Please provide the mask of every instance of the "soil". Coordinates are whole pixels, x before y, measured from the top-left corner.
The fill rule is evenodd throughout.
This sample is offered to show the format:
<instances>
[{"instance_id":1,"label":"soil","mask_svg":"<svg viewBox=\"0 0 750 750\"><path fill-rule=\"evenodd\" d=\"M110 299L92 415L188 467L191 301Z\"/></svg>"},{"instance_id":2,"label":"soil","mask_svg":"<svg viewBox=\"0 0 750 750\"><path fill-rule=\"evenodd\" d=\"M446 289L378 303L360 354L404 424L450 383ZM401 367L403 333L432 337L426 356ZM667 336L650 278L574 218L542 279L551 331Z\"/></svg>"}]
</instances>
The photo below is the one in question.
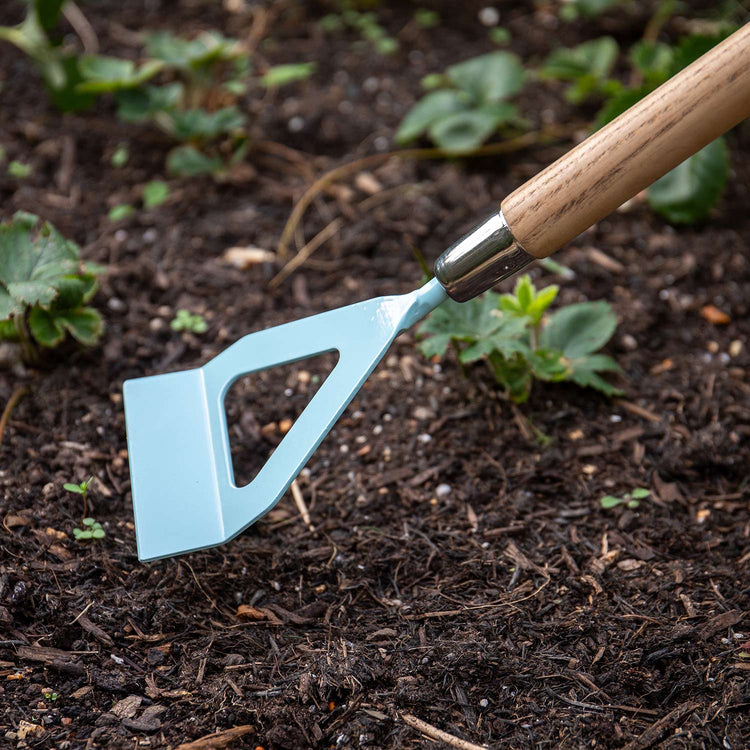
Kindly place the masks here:
<instances>
[{"instance_id":1,"label":"soil","mask_svg":"<svg viewBox=\"0 0 750 750\"><path fill-rule=\"evenodd\" d=\"M22 384L29 388L10 416L0 449L0 746L47 748L172 748L216 732L240 728L200 747L348 748L436 746L413 717L467 743L495 748L742 748L750 746L750 536L750 390L749 127L732 132L733 179L710 220L696 227L671 229L638 198L576 240L557 258L576 272L571 280L534 268L536 284L560 283L562 302L607 298L621 321L607 351L622 363L624 398L615 400L568 385L537 384L526 406L509 406L481 363L463 377L453 357L437 364L421 357L412 332L399 338L297 480L312 521L307 526L289 494L254 527L220 548L145 565L136 556L121 390L126 378L199 366L245 333L378 295L411 291L421 278L411 241L430 259L585 132L592 111L565 105L559 87L533 82L520 102L532 125L563 124L571 136L499 157L454 162L393 159L342 179L313 202L295 238L296 248L341 216L341 229L277 289L268 287L282 260L238 270L221 260L227 247L253 245L273 251L294 203L318 174L356 158L392 148L394 128L419 94L420 76L492 48L476 16L484 2L441 3L441 24L427 31L410 22L412 5L383 2L377 16L402 47L392 58L357 48L353 31L324 36L314 23L330 6L290 1L233 12L210 0L105 0L84 6L105 53L135 56L131 31L168 27L186 35L210 27L244 39L268 21L255 65L316 59L315 77L270 97L251 91L246 102L262 142L231 181L171 181L170 201L114 225L106 216L111 205L137 201L144 182L162 176L168 140L147 128L118 124L109 102L84 115L61 115L49 105L30 62L1 44L0 138L8 156L34 167L27 180L0 176L3 218L20 209L36 211L82 245L84 258L108 265L94 304L106 315L106 335L92 351L67 345L46 357L44 367L0 370L0 403ZM315 361L239 383L227 403L238 476L247 479L258 468L249 448L265 456L280 439L280 421L296 416L331 362ZM611 33L625 46L639 37L657 3L638 3L586 23L558 26L550 4L505 3L500 18L512 35L511 48L534 65L553 47ZM79 543L71 536L83 513L81 498L61 486L93 476L88 511L107 531L101 543ZM602 510L600 498L639 487L652 491L637 509ZM174 333L168 324L181 307L206 316L206 334ZM700 313L708 303L727 313L727 325L712 325ZM122 170L111 167L110 156L125 141L132 157ZM10 2L0 22L18 15Z\"/></svg>"}]
</instances>

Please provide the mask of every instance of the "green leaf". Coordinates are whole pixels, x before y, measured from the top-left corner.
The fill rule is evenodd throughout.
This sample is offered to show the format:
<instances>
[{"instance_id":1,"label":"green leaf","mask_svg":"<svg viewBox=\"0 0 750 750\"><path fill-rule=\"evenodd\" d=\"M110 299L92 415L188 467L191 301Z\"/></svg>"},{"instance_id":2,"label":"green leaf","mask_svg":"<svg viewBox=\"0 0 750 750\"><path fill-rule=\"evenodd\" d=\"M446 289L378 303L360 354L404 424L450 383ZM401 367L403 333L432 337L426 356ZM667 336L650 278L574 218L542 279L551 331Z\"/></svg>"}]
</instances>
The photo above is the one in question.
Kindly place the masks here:
<instances>
[{"instance_id":1,"label":"green leaf","mask_svg":"<svg viewBox=\"0 0 750 750\"><path fill-rule=\"evenodd\" d=\"M515 106L508 104L490 107L464 111L446 115L433 122L429 129L430 138L442 149L451 154L469 153L479 148L486 139L495 132L499 124L512 118L516 112Z\"/></svg>"},{"instance_id":2,"label":"green leaf","mask_svg":"<svg viewBox=\"0 0 750 750\"><path fill-rule=\"evenodd\" d=\"M425 8L417 8L414 13L414 21L421 27L427 29L439 25L440 21L440 16L438 12Z\"/></svg>"},{"instance_id":3,"label":"green leaf","mask_svg":"<svg viewBox=\"0 0 750 750\"><path fill-rule=\"evenodd\" d=\"M221 171L224 165L222 159L218 157L210 157L204 154L194 147L189 145L185 145L171 150L167 158L167 170L174 175L184 177L189 177L207 174L215 174Z\"/></svg>"},{"instance_id":4,"label":"green leaf","mask_svg":"<svg viewBox=\"0 0 750 750\"><path fill-rule=\"evenodd\" d=\"M537 293L534 299L529 306L526 313L531 319L533 324L536 325L541 321L544 313L554 300L560 288L556 285L550 285Z\"/></svg>"},{"instance_id":5,"label":"green leaf","mask_svg":"<svg viewBox=\"0 0 750 750\"><path fill-rule=\"evenodd\" d=\"M160 71L165 66L159 61L148 61L137 68L133 61L119 58L95 55L89 55L79 58L78 69L84 81L77 86L78 92L98 94L136 88L142 85Z\"/></svg>"},{"instance_id":6,"label":"green leaf","mask_svg":"<svg viewBox=\"0 0 750 750\"><path fill-rule=\"evenodd\" d=\"M146 86L133 89L125 89L117 92L116 99L118 105L117 116L125 121L138 123L147 121L160 112L168 112L179 106L184 94L184 85L178 82L174 82L163 86Z\"/></svg>"},{"instance_id":7,"label":"green leaf","mask_svg":"<svg viewBox=\"0 0 750 750\"><path fill-rule=\"evenodd\" d=\"M278 65L270 68L260 79L260 83L267 88L277 88L299 80L309 78L314 72L316 68L316 62L301 63Z\"/></svg>"},{"instance_id":8,"label":"green leaf","mask_svg":"<svg viewBox=\"0 0 750 750\"><path fill-rule=\"evenodd\" d=\"M40 24L43 29L47 32L52 31L57 25L62 7L67 0L33 0L33 6Z\"/></svg>"},{"instance_id":9,"label":"green leaf","mask_svg":"<svg viewBox=\"0 0 750 750\"><path fill-rule=\"evenodd\" d=\"M63 488L68 491L79 494L83 494L83 490L79 485L71 483L64 483Z\"/></svg>"},{"instance_id":10,"label":"green leaf","mask_svg":"<svg viewBox=\"0 0 750 750\"><path fill-rule=\"evenodd\" d=\"M561 9L560 16L564 21L572 21L582 16L588 18L592 18L604 12L610 8L618 4L621 0L571 0L563 5Z\"/></svg>"},{"instance_id":11,"label":"green leaf","mask_svg":"<svg viewBox=\"0 0 750 750\"><path fill-rule=\"evenodd\" d=\"M463 98L459 92L451 90L442 90L429 93L416 103L403 119L396 133L395 138L398 143L402 145L409 143L420 136L436 121L445 115L459 111L466 108Z\"/></svg>"},{"instance_id":12,"label":"green leaf","mask_svg":"<svg viewBox=\"0 0 750 750\"><path fill-rule=\"evenodd\" d=\"M33 172L33 168L29 165L16 160L12 160L8 165L7 172L11 177L18 179L24 179L30 176Z\"/></svg>"},{"instance_id":13,"label":"green leaf","mask_svg":"<svg viewBox=\"0 0 750 750\"><path fill-rule=\"evenodd\" d=\"M571 372L569 364L560 351L541 349L537 349L529 354L529 360L535 376L542 380L553 382L560 381L569 377Z\"/></svg>"},{"instance_id":14,"label":"green leaf","mask_svg":"<svg viewBox=\"0 0 750 750\"><path fill-rule=\"evenodd\" d=\"M634 67L644 75L648 82L658 85L666 80L669 76L674 57L672 48L665 44L658 42L641 40L631 47L629 51L629 57Z\"/></svg>"},{"instance_id":15,"label":"green leaf","mask_svg":"<svg viewBox=\"0 0 750 750\"><path fill-rule=\"evenodd\" d=\"M694 34L680 39L676 48L673 52L673 58L671 68L671 73L676 73L683 69L702 56L722 41L734 31L734 28L727 28L721 33L713 35Z\"/></svg>"},{"instance_id":16,"label":"green leaf","mask_svg":"<svg viewBox=\"0 0 750 750\"><path fill-rule=\"evenodd\" d=\"M568 81L575 81L583 76L590 75L599 80L606 78L610 73L617 58L619 50L617 43L612 37L606 36L584 43L572 48L560 48L553 50L544 63L540 72L543 77Z\"/></svg>"},{"instance_id":17,"label":"green leaf","mask_svg":"<svg viewBox=\"0 0 750 750\"><path fill-rule=\"evenodd\" d=\"M97 282L95 276L88 274L64 277L57 285L57 295L52 304L54 309L72 309L77 308L93 296L97 287Z\"/></svg>"},{"instance_id":18,"label":"green leaf","mask_svg":"<svg viewBox=\"0 0 750 750\"><path fill-rule=\"evenodd\" d=\"M243 129L246 124L246 116L235 107L227 107L211 112L201 109L175 110L169 114L169 119L166 129L176 138L180 140L205 139L212 139L224 134Z\"/></svg>"},{"instance_id":19,"label":"green leaf","mask_svg":"<svg viewBox=\"0 0 750 750\"><path fill-rule=\"evenodd\" d=\"M686 160L654 183L648 190L648 200L652 208L672 223L693 223L706 217L723 193L729 173L729 151L724 138L720 137Z\"/></svg>"},{"instance_id":20,"label":"green leaf","mask_svg":"<svg viewBox=\"0 0 750 750\"><path fill-rule=\"evenodd\" d=\"M101 539L105 537L105 531L100 527L92 530L91 534L93 539Z\"/></svg>"},{"instance_id":21,"label":"green leaf","mask_svg":"<svg viewBox=\"0 0 750 750\"><path fill-rule=\"evenodd\" d=\"M600 502L602 509L611 509L616 507L625 501L621 498L609 495L608 495L601 498Z\"/></svg>"},{"instance_id":22,"label":"green leaf","mask_svg":"<svg viewBox=\"0 0 750 750\"><path fill-rule=\"evenodd\" d=\"M534 296L535 291L530 278L529 274L524 274L516 281L514 292L519 305L523 313L526 314Z\"/></svg>"},{"instance_id":23,"label":"green leaf","mask_svg":"<svg viewBox=\"0 0 750 750\"><path fill-rule=\"evenodd\" d=\"M148 209L156 207L162 204L169 198L170 192L168 184L162 180L153 180L144 186L142 195L144 206Z\"/></svg>"},{"instance_id":24,"label":"green leaf","mask_svg":"<svg viewBox=\"0 0 750 750\"><path fill-rule=\"evenodd\" d=\"M94 526L96 522L94 518L89 517L82 519L82 525L88 527L92 527Z\"/></svg>"},{"instance_id":25,"label":"green leaf","mask_svg":"<svg viewBox=\"0 0 750 750\"><path fill-rule=\"evenodd\" d=\"M46 65L42 67L42 74L45 80L49 97L54 105L60 110L66 112L78 112L88 110L93 106L95 99L94 94L78 91L78 87L83 80L78 68L78 55L73 54L56 57L53 67Z\"/></svg>"},{"instance_id":26,"label":"green leaf","mask_svg":"<svg viewBox=\"0 0 750 750\"><path fill-rule=\"evenodd\" d=\"M643 499L650 496L650 491L646 488L635 488L630 494L631 497L635 499Z\"/></svg>"},{"instance_id":27,"label":"green leaf","mask_svg":"<svg viewBox=\"0 0 750 750\"><path fill-rule=\"evenodd\" d=\"M110 160L113 167L118 168L124 167L127 163L129 159L129 150L127 144L119 144L112 155L111 160Z\"/></svg>"},{"instance_id":28,"label":"green leaf","mask_svg":"<svg viewBox=\"0 0 750 750\"><path fill-rule=\"evenodd\" d=\"M74 310L55 312L55 322L65 328L80 343L87 346L92 346L97 342L103 331L103 322L100 314L91 307L85 307Z\"/></svg>"},{"instance_id":29,"label":"green leaf","mask_svg":"<svg viewBox=\"0 0 750 750\"><path fill-rule=\"evenodd\" d=\"M494 103L511 97L519 92L523 86L525 73L519 58L511 52L498 51L476 57L448 68L446 72L448 76L458 88L469 94L476 103Z\"/></svg>"},{"instance_id":30,"label":"green leaf","mask_svg":"<svg viewBox=\"0 0 750 750\"><path fill-rule=\"evenodd\" d=\"M528 400L530 394L532 382L532 371L526 358L521 354L508 358L496 352L488 356L495 380L505 388L508 394L515 403L522 403Z\"/></svg>"},{"instance_id":31,"label":"green leaf","mask_svg":"<svg viewBox=\"0 0 750 750\"><path fill-rule=\"evenodd\" d=\"M18 330L13 319L0 319L0 341L18 341L19 337ZM3 297L4 293L9 298L9 296L0 289L0 311L2 310L3 304Z\"/></svg>"},{"instance_id":32,"label":"green leaf","mask_svg":"<svg viewBox=\"0 0 750 750\"><path fill-rule=\"evenodd\" d=\"M109 220L113 222L117 222L125 219L133 215L137 211L131 204L118 204L110 209L108 216Z\"/></svg>"},{"instance_id":33,"label":"green leaf","mask_svg":"<svg viewBox=\"0 0 750 750\"><path fill-rule=\"evenodd\" d=\"M565 377L582 387L592 387L608 396L622 395L624 391L613 386L601 377L597 372L618 372L622 370L614 359L606 355L596 354L583 356L569 361L570 373Z\"/></svg>"},{"instance_id":34,"label":"green leaf","mask_svg":"<svg viewBox=\"0 0 750 750\"><path fill-rule=\"evenodd\" d=\"M575 359L591 353L603 346L612 336L617 324L616 316L610 305L604 301L573 304L558 310L550 316L540 335L540 344L542 348L561 351L568 359Z\"/></svg>"},{"instance_id":35,"label":"green leaf","mask_svg":"<svg viewBox=\"0 0 750 750\"><path fill-rule=\"evenodd\" d=\"M48 348L52 348L60 344L64 338L65 334L63 327L53 314L41 307L36 306L31 309L28 320L30 332L35 340L41 345Z\"/></svg>"},{"instance_id":36,"label":"green leaf","mask_svg":"<svg viewBox=\"0 0 750 750\"><path fill-rule=\"evenodd\" d=\"M488 35L491 41L499 46L505 46L509 44L511 40L511 35L507 28L503 27L495 27L489 30Z\"/></svg>"},{"instance_id":37,"label":"green leaf","mask_svg":"<svg viewBox=\"0 0 750 750\"><path fill-rule=\"evenodd\" d=\"M216 32L204 32L191 41L175 36L168 32L159 32L149 35L146 42L146 50L149 55L171 66L187 72L197 71L218 62L233 60L245 54L240 46L235 40L229 39Z\"/></svg>"},{"instance_id":38,"label":"green leaf","mask_svg":"<svg viewBox=\"0 0 750 750\"><path fill-rule=\"evenodd\" d=\"M0 223L0 287L5 293L0 299L0 317L4 318L15 312L21 312L28 306L51 303L56 294L56 286L68 275L77 271L79 250L76 244L67 240L48 223L40 224L38 218L30 214L16 214L12 221Z\"/></svg>"}]
</instances>

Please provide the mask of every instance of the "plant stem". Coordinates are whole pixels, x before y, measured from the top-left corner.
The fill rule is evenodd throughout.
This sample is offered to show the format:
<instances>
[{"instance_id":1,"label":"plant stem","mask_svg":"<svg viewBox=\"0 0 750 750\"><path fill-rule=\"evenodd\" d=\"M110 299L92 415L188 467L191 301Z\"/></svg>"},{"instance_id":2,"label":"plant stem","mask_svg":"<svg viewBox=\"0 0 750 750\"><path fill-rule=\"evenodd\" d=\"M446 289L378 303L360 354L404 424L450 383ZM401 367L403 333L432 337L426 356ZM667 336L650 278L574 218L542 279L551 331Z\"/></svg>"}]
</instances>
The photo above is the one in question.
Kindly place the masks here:
<instances>
[{"instance_id":1,"label":"plant stem","mask_svg":"<svg viewBox=\"0 0 750 750\"><path fill-rule=\"evenodd\" d=\"M23 395L29 390L26 386L17 386L14 390L5 406L5 407L0 418L0 443L1 445L7 423L14 408Z\"/></svg>"},{"instance_id":2,"label":"plant stem","mask_svg":"<svg viewBox=\"0 0 750 750\"><path fill-rule=\"evenodd\" d=\"M32 365L38 363L39 359L39 353L32 339L25 320L24 313L13 315L13 318L22 351L22 357L26 363Z\"/></svg>"},{"instance_id":3,"label":"plant stem","mask_svg":"<svg viewBox=\"0 0 750 750\"><path fill-rule=\"evenodd\" d=\"M83 503L83 513L82 520L86 518L87 518L87 491L86 489L82 491Z\"/></svg>"}]
</instances>

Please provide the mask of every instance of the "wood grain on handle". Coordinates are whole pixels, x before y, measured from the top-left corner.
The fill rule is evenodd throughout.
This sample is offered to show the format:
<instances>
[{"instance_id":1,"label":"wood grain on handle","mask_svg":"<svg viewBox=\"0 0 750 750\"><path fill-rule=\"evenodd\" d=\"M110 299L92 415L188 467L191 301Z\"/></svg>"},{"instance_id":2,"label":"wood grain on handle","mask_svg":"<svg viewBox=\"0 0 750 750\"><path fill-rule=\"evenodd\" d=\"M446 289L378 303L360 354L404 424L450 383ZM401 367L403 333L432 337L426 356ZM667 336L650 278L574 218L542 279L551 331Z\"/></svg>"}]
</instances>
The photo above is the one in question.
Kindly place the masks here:
<instances>
[{"instance_id":1,"label":"wood grain on handle","mask_svg":"<svg viewBox=\"0 0 750 750\"><path fill-rule=\"evenodd\" d=\"M720 135L750 115L750 26L749 22L719 45L700 58L505 198L501 207L513 235L528 253L538 258L546 257Z\"/></svg>"}]
</instances>

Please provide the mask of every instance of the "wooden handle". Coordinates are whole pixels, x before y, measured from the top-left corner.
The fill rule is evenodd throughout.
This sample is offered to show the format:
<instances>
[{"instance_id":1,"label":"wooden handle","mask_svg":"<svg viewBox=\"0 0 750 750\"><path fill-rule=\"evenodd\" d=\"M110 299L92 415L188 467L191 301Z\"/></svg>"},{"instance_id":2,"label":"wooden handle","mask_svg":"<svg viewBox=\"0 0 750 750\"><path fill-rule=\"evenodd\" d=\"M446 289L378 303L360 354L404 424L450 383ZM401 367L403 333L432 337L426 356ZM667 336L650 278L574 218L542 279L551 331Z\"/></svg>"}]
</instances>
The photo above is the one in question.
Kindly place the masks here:
<instances>
[{"instance_id":1,"label":"wooden handle","mask_svg":"<svg viewBox=\"0 0 750 750\"><path fill-rule=\"evenodd\" d=\"M505 198L500 207L515 238L528 253L538 258L546 257L713 140L750 115L750 27L750 22Z\"/></svg>"}]
</instances>

